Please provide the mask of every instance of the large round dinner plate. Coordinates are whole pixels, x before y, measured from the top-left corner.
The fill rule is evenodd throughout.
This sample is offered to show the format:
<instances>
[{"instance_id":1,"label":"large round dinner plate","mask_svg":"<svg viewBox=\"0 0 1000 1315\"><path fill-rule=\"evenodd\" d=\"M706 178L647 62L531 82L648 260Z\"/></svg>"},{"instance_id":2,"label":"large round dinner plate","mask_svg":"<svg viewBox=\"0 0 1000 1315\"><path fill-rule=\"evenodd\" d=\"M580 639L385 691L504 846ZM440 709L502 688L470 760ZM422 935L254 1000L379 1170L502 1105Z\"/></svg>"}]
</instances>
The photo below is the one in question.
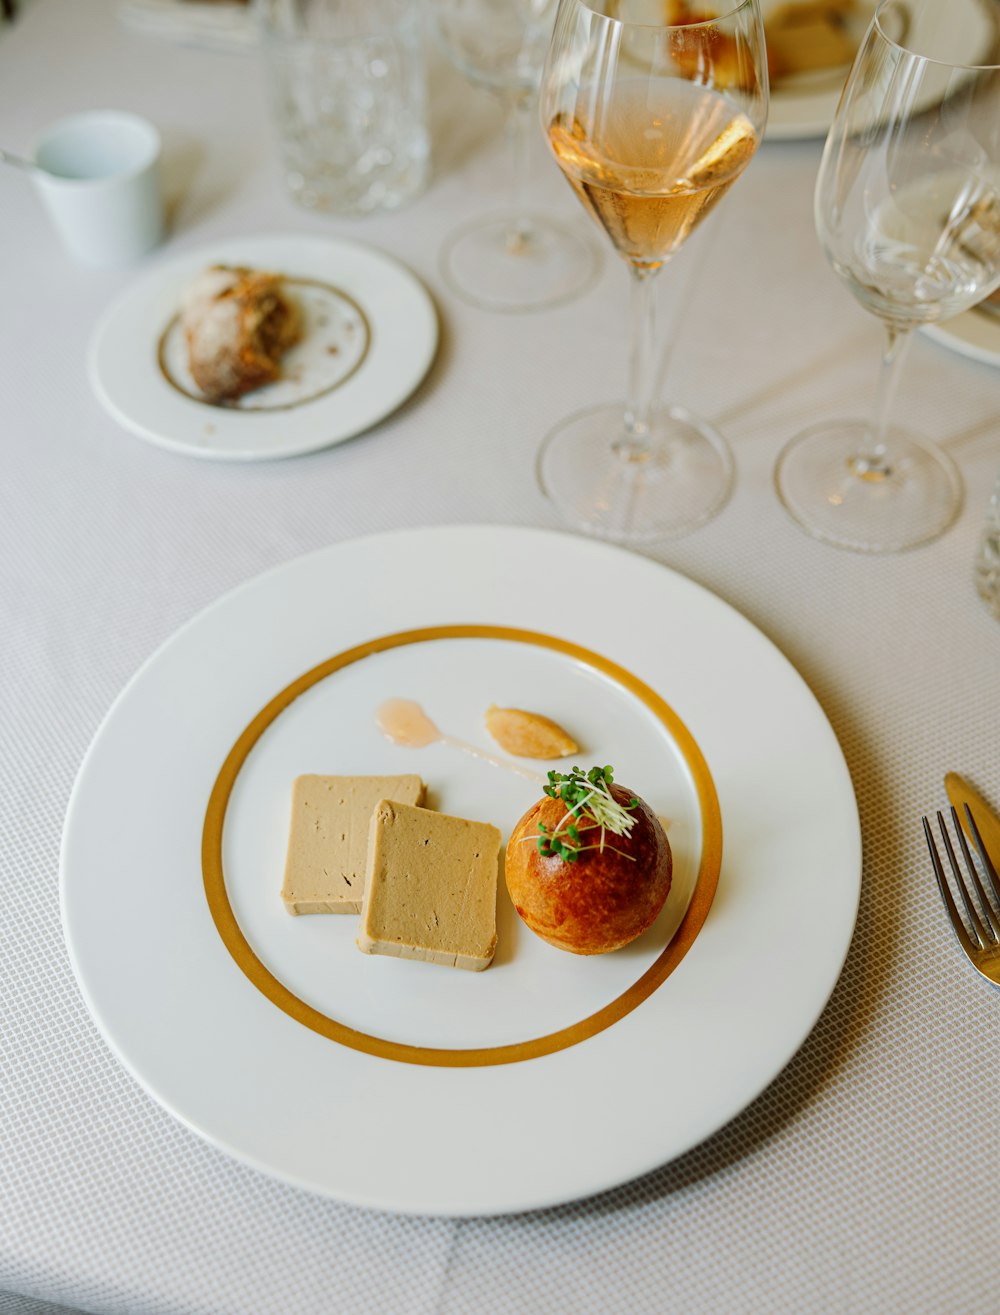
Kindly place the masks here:
<instances>
[{"instance_id":1,"label":"large round dinner plate","mask_svg":"<svg viewBox=\"0 0 1000 1315\"><path fill-rule=\"evenodd\" d=\"M475 1215L535 1208L605 1190L674 1158L721 1127L772 1080L811 1030L839 975L855 924L860 882L860 835L852 784L834 733L806 685L777 649L741 614L686 578L625 550L559 533L481 525L402 531L331 546L251 580L192 620L145 663L113 705L83 761L68 808L61 857L62 918L74 968L92 1014L114 1052L153 1097L206 1140L272 1176L346 1201L400 1212ZM527 708L557 719L579 742L578 765L608 764L663 817L675 859L674 885L660 919L636 942L611 956L574 957L539 940L521 924L499 880L497 958L480 974L357 952L355 915L288 917L279 895L295 775L420 773L435 809L511 828L539 794L538 765L506 756L487 736L482 717L490 704ZM480 751L477 758L447 739L418 750L390 743L375 725L378 705L393 696L418 700L443 733Z\"/></svg>"}]
</instances>

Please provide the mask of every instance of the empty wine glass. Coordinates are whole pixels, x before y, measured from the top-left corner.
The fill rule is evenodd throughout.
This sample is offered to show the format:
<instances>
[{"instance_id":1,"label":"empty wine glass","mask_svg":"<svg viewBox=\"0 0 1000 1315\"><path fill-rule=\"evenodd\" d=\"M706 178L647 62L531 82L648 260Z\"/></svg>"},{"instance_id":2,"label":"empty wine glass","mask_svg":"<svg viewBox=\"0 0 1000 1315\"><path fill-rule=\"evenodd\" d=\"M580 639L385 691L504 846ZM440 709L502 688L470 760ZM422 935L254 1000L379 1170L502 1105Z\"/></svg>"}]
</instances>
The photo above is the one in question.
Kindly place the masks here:
<instances>
[{"instance_id":1,"label":"empty wine glass","mask_svg":"<svg viewBox=\"0 0 1000 1315\"><path fill-rule=\"evenodd\" d=\"M995 55L996 30L985 9L961 0L887 0L878 10L853 66L824 150L814 199L817 232L832 267L861 304L884 322L886 336L879 387L871 420L825 422L792 439L781 454L776 472L777 491L788 510L812 535L843 547L872 552L898 551L933 539L949 526L961 506L962 482L951 460L934 444L889 424L904 357L916 326L944 321L971 307L1000 283L1000 66L976 62Z\"/></svg>"},{"instance_id":2,"label":"empty wine glass","mask_svg":"<svg viewBox=\"0 0 1000 1315\"><path fill-rule=\"evenodd\" d=\"M569 300L590 286L598 270L597 254L584 238L549 217L533 213L529 205L530 152L539 79L552 28L556 0L433 0L431 10L438 39L450 61L472 82L493 92L502 101L513 157L511 202L508 208L465 225L447 239L441 256L442 272L451 289L475 306L496 311L531 311Z\"/></svg>"},{"instance_id":3,"label":"empty wine glass","mask_svg":"<svg viewBox=\"0 0 1000 1315\"><path fill-rule=\"evenodd\" d=\"M767 115L768 89L762 24L757 0L735 0L717 7L707 1L692 8L659 0L561 0L539 97L542 126L553 154L584 207L600 225L629 268L632 292L628 401L602 405L567 419L548 435L539 453L538 476L543 489L566 519L594 533L628 542L674 536L706 521L726 501L732 478L732 461L725 441L706 424L683 410L654 402L657 368L654 326L656 276L748 165L760 141ZM683 10L687 22L663 22Z\"/></svg>"}]
</instances>

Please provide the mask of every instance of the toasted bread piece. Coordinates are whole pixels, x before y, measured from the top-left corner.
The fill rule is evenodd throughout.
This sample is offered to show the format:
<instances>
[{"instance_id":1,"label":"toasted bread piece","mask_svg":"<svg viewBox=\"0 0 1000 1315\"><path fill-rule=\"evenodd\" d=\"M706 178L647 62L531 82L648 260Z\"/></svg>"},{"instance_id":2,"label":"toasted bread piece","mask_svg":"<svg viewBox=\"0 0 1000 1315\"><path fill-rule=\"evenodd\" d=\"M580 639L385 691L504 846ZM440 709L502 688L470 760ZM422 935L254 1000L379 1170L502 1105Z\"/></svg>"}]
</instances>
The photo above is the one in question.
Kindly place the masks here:
<instances>
[{"instance_id":1,"label":"toasted bread piece","mask_svg":"<svg viewBox=\"0 0 1000 1315\"><path fill-rule=\"evenodd\" d=\"M193 379L208 401L218 402L231 401L279 378L282 357L302 336L302 317L296 302L288 296L280 276L243 267L219 266L207 268L189 287L182 306L181 321L188 350L188 363Z\"/></svg>"}]
</instances>

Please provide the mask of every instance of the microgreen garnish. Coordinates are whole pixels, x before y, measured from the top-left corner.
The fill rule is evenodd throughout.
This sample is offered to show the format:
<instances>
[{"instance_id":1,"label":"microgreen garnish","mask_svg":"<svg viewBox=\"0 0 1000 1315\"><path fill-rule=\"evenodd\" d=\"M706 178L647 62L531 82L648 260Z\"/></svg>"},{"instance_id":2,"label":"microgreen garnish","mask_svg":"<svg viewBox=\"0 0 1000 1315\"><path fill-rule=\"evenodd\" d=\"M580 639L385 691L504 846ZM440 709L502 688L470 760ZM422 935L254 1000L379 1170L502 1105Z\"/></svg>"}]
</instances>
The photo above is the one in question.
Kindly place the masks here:
<instances>
[{"instance_id":1,"label":"microgreen garnish","mask_svg":"<svg viewBox=\"0 0 1000 1315\"><path fill-rule=\"evenodd\" d=\"M567 809L563 817L551 830L542 823L538 824L539 835L523 838L536 840L539 853L544 857L557 857L573 863L584 850L610 848L628 858L632 858L624 851L606 843L606 832L628 837L635 820L633 813L639 802L634 796L628 803L621 803L612 795L613 771L611 766L594 766L586 774L577 766L567 775L550 770L544 794L563 803ZM583 833L600 829L600 837L591 844L582 844ZM591 825L577 825L585 821Z\"/></svg>"}]
</instances>

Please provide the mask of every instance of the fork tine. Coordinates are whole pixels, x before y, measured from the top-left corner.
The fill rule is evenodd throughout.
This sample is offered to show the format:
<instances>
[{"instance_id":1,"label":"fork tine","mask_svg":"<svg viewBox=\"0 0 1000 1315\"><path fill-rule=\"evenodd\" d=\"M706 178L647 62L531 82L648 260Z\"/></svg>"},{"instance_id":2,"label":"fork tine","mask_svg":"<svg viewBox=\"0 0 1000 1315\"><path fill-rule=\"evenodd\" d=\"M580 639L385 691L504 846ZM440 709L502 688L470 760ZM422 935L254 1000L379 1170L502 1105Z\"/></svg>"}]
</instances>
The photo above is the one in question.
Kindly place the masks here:
<instances>
[{"instance_id":1,"label":"fork tine","mask_svg":"<svg viewBox=\"0 0 1000 1315\"><path fill-rule=\"evenodd\" d=\"M970 956L981 947L973 943L959 915L949 888L927 817L923 816L922 820L925 837L940 893L954 931L964 951Z\"/></svg>"},{"instance_id":2,"label":"fork tine","mask_svg":"<svg viewBox=\"0 0 1000 1315\"><path fill-rule=\"evenodd\" d=\"M974 817L967 802L964 809L971 828L975 844L986 874L991 884L998 903L1000 903L1000 878L994 865L989 856Z\"/></svg>"},{"instance_id":3,"label":"fork tine","mask_svg":"<svg viewBox=\"0 0 1000 1315\"><path fill-rule=\"evenodd\" d=\"M951 868L951 874L954 878L969 920L972 924L972 932L979 940L980 947L984 949L993 943L993 928L991 922L985 926L979 916L979 911L974 904L965 881L954 850L951 846L951 838L941 814L938 812L938 823ZM970 866L981 895L983 890L970 859ZM959 838L963 843L965 837L961 835L962 827L958 827ZM958 818L956 814L952 821L958 824Z\"/></svg>"},{"instance_id":4,"label":"fork tine","mask_svg":"<svg viewBox=\"0 0 1000 1315\"><path fill-rule=\"evenodd\" d=\"M951 868L952 874L962 899L968 919L972 926L973 935L977 938L979 947L984 949L991 940L986 931L975 908L959 867L943 815L939 810L937 816L939 828Z\"/></svg>"},{"instance_id":5,"label":"fork tine","mask_svg":"<svg viewBox=\"0 0 1000 1315\"><path fill-rule=\"evenodd\" d=\"M994 945L1000 942L1000 921L988 898L971 855L956 809L952 806L951 813L967 869L975 886L987 930Z\"/></svg>"}]
</instances>

